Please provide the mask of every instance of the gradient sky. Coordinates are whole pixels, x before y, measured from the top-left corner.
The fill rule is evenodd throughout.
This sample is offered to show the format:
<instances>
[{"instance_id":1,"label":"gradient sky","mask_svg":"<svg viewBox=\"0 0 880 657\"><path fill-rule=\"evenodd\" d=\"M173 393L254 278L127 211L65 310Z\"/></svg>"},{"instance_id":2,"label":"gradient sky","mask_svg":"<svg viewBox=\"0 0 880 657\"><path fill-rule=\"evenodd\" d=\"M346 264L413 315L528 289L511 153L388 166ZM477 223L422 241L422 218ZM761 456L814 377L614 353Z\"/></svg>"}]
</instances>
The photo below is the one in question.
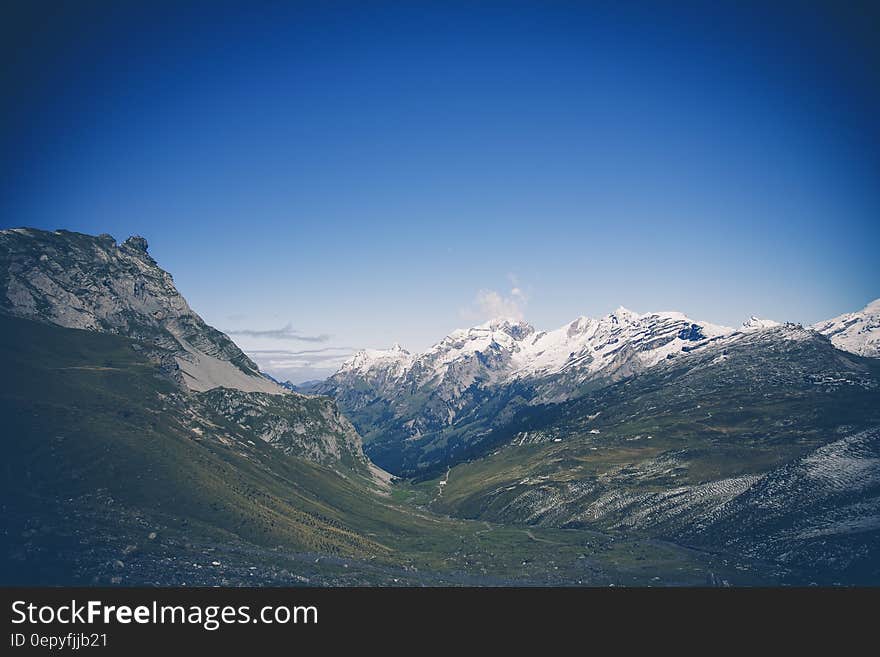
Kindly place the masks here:
<instances>
[{"instance_id":1,"label":"gradient sky","mask_svg":"<svg viewBox=\"0 0 880 657\"><path fill-rule=\"evenodd\" d=\"M454 328L475 324L497 313L520 314L539 328L554 328L580 315L598 316L622 305L638 311L678 309L698 319L736 326L750 314L809 323L861 307L880 294L880 84L877 15L803 2L767 10L744 3L643 3L623 10L612 3L247 3L12 3L3 3L0 186L3 225L148 237L151 252L206 321L226 331L272 373L298 380L325 375L353 348L402 345L421 350Z\"/></svg>"}]
</instances>

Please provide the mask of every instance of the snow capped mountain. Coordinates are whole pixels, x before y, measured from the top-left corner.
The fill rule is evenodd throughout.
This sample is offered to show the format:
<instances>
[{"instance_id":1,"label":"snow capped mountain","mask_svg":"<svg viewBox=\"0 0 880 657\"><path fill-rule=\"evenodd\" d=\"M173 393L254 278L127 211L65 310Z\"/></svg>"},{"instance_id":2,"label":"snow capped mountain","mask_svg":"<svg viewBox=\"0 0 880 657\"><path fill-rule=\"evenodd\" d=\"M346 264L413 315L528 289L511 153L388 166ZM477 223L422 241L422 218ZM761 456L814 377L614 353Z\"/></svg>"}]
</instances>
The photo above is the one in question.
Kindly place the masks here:
<instances>
[{"instance_id":1,"label":"snow capped mountain","mask_svg":"<svg viewBox=\"0 0 880 657\"><path fill-rule=\"evenodd\" d=\"M471 328L455 330L423 353L412 354L397 344L386 350L367 349L357 352L323 386L325 392L331 393L357 379L376 387L374 392L396 394L398 386L404 385L411 391L436 387L445 383L460 391L476 383L484 386L521 382L533 383L540 392L538 402L559 402L576 394L578 386L594 380L614 380L634 374L719 340L736 340L749 333L782 326L781 322L752 316L737 329L692 319L679 312L656 312L640 314L622 307L600 318L581 317L553 331L539 331L526 322L501 317ZM861 311L816 324L813 329L829 337L836 347L864 356L880 356L880 302L879 298Z\"/></svg>"},{"instance_id":2,"label":"snow capped mountain","mask_svg":"<svg viewBox=\"0 0 880 657\"><path fill-rule=\"evenodd\" d=\"M470 375L458 384L465 387L477 381L496 384L517 381L538 381L562 376L565 385L556 387L569 389L595 378L616 378L636 373L720 339L737 339L748 333L782 326L781 322L752 316L737 329L694 320L679 312L657 312L640 314L620 306L614 312L599 318L580 317L556 330L539 331L526 322L499 318L471 328L456 330L421 354L412 354L396 344L390 350L362 350L349 359L329 381L353 375L390 385L408 378L419 387L444 381L452 371L461 373L463 363L472 362L477 366L469 369ZM830 338L836 347L863 356L880 356L880 302L879 298L861 311L816 324L812 328ZM548 397L543 401L559 401Z\"/></svg>"},{"instance_id":3,"label":"snow capped mountain","mask_svg":"<svg viewBox=\"0 0 880 657\"><path fill-rule=\"evenodd\" d=\"M876 299L860 311L844 314L829 320L817 323L812 328L830 338L831 342L839 349L863 356L872 357L880 357L880 299Z\"/></svg>"},{"instance_id":4,"label":"snow capped mountain","mask_svg":"<svg viewBox=\"0 0 880 657\"><path fill-rule=\"evenodd\" d=\"M599 319L580 317L559 329L540 332L526 322L499 318L471 328L454 331L423 353L414 355L396 345L389 350L362 350L345 363L331 380L357 376L391 385L406 378L419 387L439 384L453 373L466 376L457 382L459 387L466 387L477 381L496 384L529 379L540 379L564 373L575 376L577 384L600 374L610 376L624 368L628 373L649 367L703 341L732 333L732 329L704 322L697 322L678 312L664 312L639 314L622 307Z\"/></svg>"},{"instance_id":5,"label":"snow capped mountain","mask_svg":"<svg viewBox=\"0 0 880 657\"><path fill-rule=\"evenodd\" d=\"M600 318L580 317L556 330L540 331L523 321L496 319L474 327L454 331L422 353L411 353L396 345L390 350L364 350L355 355L314 391L334 397L366 438L368 453L388 468L418 468L433 462L458 458L453 452L464 444L476 443L525 406L560 404L632 376L642 374L665 363L692 362L692 356L711 350L714 355L709 363L724 363L728 347L742 343L753 349L785 350L792 344L818 339L817 330L829 336L835 346L863 355L877 355L877 301L861 312L844 316L814 329L752 316L737 329L692 319L677 311L638 313L622 307Z\"/></svg>"},{"instance_id":6,"label":"snow capped mountain","mask_svg":"<svg viewBox=\"0 0 880 657\"><path fill-rule=\"evenodd\" d=\"M638 313L620 308L600 319L581 317L554 331L538 331L526 322L499 318L471 328L456 330L422 353L412 354L396 345L390 350L364 350L356 354L314 391L335 398L370 444L371 452L390 466L401 465L390 460L401 457L400 444L416 452L456 449L439 435L465 427L468 435L483 435L522 405L562 402L583 393L583 387L607 384L642 371L734 332L729 328L695 321L677 312Z\"/></svg>"}]
</instances>

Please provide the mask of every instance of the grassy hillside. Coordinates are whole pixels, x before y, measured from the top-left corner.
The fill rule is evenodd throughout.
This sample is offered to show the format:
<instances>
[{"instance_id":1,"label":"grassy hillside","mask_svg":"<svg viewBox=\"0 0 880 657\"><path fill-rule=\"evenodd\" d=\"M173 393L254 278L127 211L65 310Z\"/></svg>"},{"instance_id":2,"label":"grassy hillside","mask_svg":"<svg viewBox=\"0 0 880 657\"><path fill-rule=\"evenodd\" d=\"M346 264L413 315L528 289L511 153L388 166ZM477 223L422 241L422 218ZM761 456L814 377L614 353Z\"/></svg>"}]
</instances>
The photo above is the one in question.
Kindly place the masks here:
<instances>
[{"instance_id":1,"label":"grassy hillside","mask_svg":"<svg viewBox=\"0 0 880 657\"><path fill-rule=\"evenodd\" d=\"M0 402L5 420L4 443L4 482L16 503L38 509L44 499L84 499L102 490L120 505L179 516L182 522L201 523L263 545L283 542L304 548L374 554L387 549L341 524L335 511L318 501L326 488L345 490L353 485L332 471L285 457L270 445L247 442L221 428L215 436L199 435L190 428L195 413L187 398L148 361L140 356L126 339L82 331L68 330L15 319L1 318L0 355L7 375L0 386Z\"/></svg>"}]
</instances>

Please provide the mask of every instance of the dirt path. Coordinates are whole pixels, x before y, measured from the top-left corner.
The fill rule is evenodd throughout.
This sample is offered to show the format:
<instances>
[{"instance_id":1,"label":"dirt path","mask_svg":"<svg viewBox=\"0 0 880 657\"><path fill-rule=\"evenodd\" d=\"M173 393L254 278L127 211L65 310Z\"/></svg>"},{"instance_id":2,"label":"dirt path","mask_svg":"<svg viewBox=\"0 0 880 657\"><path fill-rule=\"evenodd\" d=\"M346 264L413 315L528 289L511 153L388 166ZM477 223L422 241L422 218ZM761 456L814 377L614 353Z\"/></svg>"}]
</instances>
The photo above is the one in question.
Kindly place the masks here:
<instances>
[{"instance_id":1,"label":"dirt path","mask_svg":"<svg viewBox=\"0 0 880 657\"><path fill-rule=\"evenodd\" d=\"M444 488L447 484L450 476L451 470L451 466L449 466L446 474L444 478L438 482L437 486L439 490L431 502L435 501L442 496Z\"/></svg>"},{"instance_id":2,"label":"dirt path","mask_svg":"<svg viewBox=\"0 0 880 657\"><path fill-rule=\"evenodd\" d=\"M121 371L125 368L110 367L94 366L71 366L67 367L57 367L51 369L62 370L77 370L100 371Z\"/></svg>"},{"instance_id":3,"label":"dirt path","mask_svg":"<svg viewBox=\"0 0 880 657\"><path fill-rule=\"evenodd\" d=\"M493 531L494 527L490 523L486 521L482 521L485 528L484 529L475 531L474 534L476 536L484 534Z\"/></svg>"}]
</instances>

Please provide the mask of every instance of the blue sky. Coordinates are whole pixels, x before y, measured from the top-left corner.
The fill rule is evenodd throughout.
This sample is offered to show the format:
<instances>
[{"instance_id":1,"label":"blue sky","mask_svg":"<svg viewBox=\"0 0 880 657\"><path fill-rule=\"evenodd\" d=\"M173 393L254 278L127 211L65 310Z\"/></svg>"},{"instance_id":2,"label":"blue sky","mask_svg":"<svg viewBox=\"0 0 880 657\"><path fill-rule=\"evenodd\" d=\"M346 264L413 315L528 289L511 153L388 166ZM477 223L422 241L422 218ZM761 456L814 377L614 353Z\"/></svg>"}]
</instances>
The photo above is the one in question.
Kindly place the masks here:
<instances>
[{"instance_id":1,"label":"blue sky","mask_svg":"<svg viewBox=\"0 0 880 657\"><path fill-rule=\"evenodd\" d=\"M554 328L580 315L602 315L621 305L640 311L678 309L696 318L734 326L751 314L808 323L860 307L880 294L877 254L880 243L880 85L876 76L875 16L805 3L765 10L745 3L641 4L621 10L612 3L265 3L205 3L20 11L5 19L3 83L7 100L0 123L3 225L147 236L151 252L206 321L228 332L272 372L297 379L324 375L354 348L400 344L421 350L454 328L481 322L493 313L520 314L540 328Z\"/></svg>"}]
</instances>

